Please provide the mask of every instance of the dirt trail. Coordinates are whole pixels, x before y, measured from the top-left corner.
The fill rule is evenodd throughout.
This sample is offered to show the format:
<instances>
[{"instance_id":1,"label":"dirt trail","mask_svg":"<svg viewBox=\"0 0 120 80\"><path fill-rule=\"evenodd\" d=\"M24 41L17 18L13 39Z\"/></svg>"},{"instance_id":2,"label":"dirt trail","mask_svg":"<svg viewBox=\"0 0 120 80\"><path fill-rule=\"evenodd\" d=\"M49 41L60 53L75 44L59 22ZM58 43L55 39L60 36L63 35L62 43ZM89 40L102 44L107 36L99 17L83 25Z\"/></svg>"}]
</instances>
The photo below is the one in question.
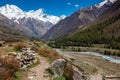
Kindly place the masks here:
<instances>
[{"instance_id":1,"label":"dirt trail","mask_svg":"<svg viewBox=\"0 0 120 80\"><path fill-rule=\"evenodd\" d=\"M39 63L36 67L31 68L27 75L29 75L27 77L28 79L26 80L50 80L50 78L45 70L46 68L50 66L50 65L46 59L45 57L39 56L38 57L40 61L40 65Z\"/></svg>"}]
</instances>

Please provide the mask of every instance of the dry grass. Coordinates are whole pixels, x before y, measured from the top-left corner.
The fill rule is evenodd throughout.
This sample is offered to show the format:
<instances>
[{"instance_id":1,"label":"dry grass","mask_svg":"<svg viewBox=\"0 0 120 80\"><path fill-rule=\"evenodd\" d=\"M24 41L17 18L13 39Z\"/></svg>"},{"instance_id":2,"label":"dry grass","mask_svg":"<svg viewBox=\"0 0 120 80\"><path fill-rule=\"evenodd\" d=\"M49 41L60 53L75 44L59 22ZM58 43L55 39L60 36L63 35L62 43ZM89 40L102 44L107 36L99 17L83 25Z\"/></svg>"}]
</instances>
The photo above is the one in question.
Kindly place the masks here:
<instances>
[{"instance_id":1,"label":"dry grass","mask_svg":"<svg viewBox=\"0 0 120 80\"><path fill-rule=\"evenodd\" d=\"M51 50L47 50L46 48L39 48L38 51L38 53L44 56L51 58L53 60L60 58L60 56L55 52Z\"/></svg>"},{"instance_id":2,"label":"dry grass","mask_svg":"<svg viewBox=\"0 0 120 80\"><path fill-rule=\"evenodd\" d=\"M31 51L32 50L36 52L38 52L38 47L34 45L31 47Z\"/></svg>"},{"instance_id":3,"label":"dry grass","mask_svg":"<svg viewBox=\"0 0 120 80\"><path fill-rule=\"evenodd\" d=\"M10 55L4 54L0 54L0 80L13 80L14 73L18 70L19 70L19 61L17 60L16 59L15 55L12 55L8 54Z\"/></svg>"},{"instance_id":4,"label":"dry grass","mask_svg":"<svg viewBox=\"0 0 120 80\"><path fill-rule=\"evenodd\" d=\"M65 69L64 76L66 79L67 80L73 80L73 76L74 72L73 67L70 63L68 63Z\"/></svg>"},{"instance_id":5,"label":"dry grass","mask_svg":"<svg viewBox=\"0 0 120 80\"><path fill-rule=\"evenodd\" d=\"M15 46L14 44L14 49L18 51L19 51L23 48L26 48L26 44L23 42L18 42L18 44L17 42Z\"/></svg>"}]
</instances>

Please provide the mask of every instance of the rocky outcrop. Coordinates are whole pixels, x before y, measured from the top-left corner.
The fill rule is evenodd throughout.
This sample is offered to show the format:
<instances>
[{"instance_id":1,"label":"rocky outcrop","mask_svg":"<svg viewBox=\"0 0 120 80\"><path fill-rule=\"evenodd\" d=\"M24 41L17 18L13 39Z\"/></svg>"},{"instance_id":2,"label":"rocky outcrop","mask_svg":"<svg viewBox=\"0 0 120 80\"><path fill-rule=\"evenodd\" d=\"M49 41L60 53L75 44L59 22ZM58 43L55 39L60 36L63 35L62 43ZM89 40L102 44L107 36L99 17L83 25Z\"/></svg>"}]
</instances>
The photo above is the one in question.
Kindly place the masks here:
<instances>
[{"instance_id":1,"label":"rocky outcrop","mask_svg":"<svg viewBox=\"0 0 120 80\"><path fill-rule=\"evenodd\" d=\"M63 75L66 65L66 61L63 59L58 59L54 61L53 62L51 65L55 75L55 77L59 77Z\"/></svg>"},{"instance_id":2,"label":"rocky outcrop","mask_svg":"<svg viewBox=\"0 0 120 80\"><path fill-rule=\"evenodd\" d=\"M81 72L78 70L79 69L73 66L73 72L74 70L73 75L73 79L76 80L89 80L87 76L86 76Z\"/></svg>"},{"instance_id":3,"label":"rocky outcrop","mask_svg":"<svg viewBox=\"0 0 120 80\"><path fill-rule=\"evenodd\" d=\"M19 21L19 25L24 26L24 30L23 30L25 34L30 35L28 36L33 36L38 38L44 35L46 32L47 31L53 26L53 24L49 22L45 22L38 20L37 20L33 18L24 18L17 20Z\"/></svg>"},{"instance_id":4,"label":"rocky outcrop","mask_svg":"<svg viewBox=\"0 0 120 80\"><path fill-rule=\"evenodd\" d=\"M68 74L69 76L68 77L71 77L71 79L70 80L90 80L89 75L87 75L85 73L83 73L84 72L79 70L77 67L74 66L73 64L70 64L67 62L67 60L64 59L58 59L52 62L51 67L49 69L52 69L54 73L55 77L58 77L58 78L62 76L64 77L63 74ZM69 70L69 71L66 71L66 70ZM72 73L71 75L70 73ZM70 68L71 65L71 68ZM68 65L69 64L69 65ZM72 71L72 72L71 72Z\"/></svg>"},{"instance_id":5,"label":"rocky outcrop","mask_svg":"<svg viewBox=\"0 0 120 80\"><path fill-rule=\"evenodd\" d=\"M28 67L37 62L36 54L35 51L30 50L30 48L23 48L21 54L20 52L17 56L17 58L20 62L20 68L24 69L24 68Z\"/></svg>"}]
</instances>

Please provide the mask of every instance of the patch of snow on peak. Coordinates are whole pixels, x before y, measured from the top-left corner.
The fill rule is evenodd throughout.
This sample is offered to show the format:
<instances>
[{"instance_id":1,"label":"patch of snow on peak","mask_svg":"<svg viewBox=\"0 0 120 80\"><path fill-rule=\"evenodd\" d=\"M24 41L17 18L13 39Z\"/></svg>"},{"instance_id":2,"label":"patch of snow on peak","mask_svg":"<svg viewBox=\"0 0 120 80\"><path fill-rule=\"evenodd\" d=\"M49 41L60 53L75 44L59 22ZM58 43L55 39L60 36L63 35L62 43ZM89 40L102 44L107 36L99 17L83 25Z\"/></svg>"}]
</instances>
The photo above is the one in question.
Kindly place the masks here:
<instances>
[{"instance_id":1,"label":"patch of snow on peak","mask_svg":"<svg viewBox=\"0 0 120 80\"><path fill-rule=\"evenodd\" d=\"M15 5L10 5L8 4L5 6L0 7L0 13L9 18L10 19L15 20L13 21L19 23L19 21L17 20L24 18L32 18L40 20L46 22L52 22L50 23L55 24L62 19L63 19L67 16L64 15L60 16L60 17L52 15L47 15L49 14L44 13L44 9L39 9L35 11L33 10L31 10L27 12L22 10Z\"/></svg>"},{"instance_id":2,"label":"patch of snow on peak","mask_svg":"<svg viewBox=\"0 0 120 80\"><path fill-rule=\"evenodd\" d=\"M60 19L64 19L68 16L65 15L62 15L61 14Z\"/></svg>"},{"instance_id":3,"label":"patch of snow on peak","mask_svg":"<svg viewBox=\"0 0 120 80\"><path fill-rule=\"evenodd\" d=\"M113 3L117 1L118 0L109 0Z\"/></svg>"},{"instance_id":4,"label":"patch of snow on peak","mask_svg":"<svg viewBox=\"0 0 120 80\"><path fill-rule=\"evenodd\" d=\"M96 7L100 8L106 4L113 3L117 1L118 0L104 0L104 1L100 3L95 5Z\"/></svg>"},{"instance_id":5,"label":"patch of snow on peak","mask_svg":"<svg viewBox=\"0 0 120 80\"><path fill-rule=\"evenodd\" d=\"M5 6L0 7L0 13L2 14L10 19L18 18L20 16L18 15L23 15L24 13L21 9L14 5L10 5L8 4Z\"/></svg>"}]
</instances>

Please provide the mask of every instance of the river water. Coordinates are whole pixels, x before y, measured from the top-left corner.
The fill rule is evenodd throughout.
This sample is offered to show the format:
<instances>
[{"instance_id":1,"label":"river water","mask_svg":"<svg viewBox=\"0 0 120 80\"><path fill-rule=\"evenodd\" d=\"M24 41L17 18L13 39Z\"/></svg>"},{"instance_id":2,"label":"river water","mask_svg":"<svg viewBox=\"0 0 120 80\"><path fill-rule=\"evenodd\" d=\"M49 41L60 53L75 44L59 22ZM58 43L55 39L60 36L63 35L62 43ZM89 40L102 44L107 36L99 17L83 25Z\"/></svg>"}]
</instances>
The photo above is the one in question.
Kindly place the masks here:
<instances>
[{"instance_id":1,"label":"river water","mask_svg":"<svg viewBox=\"0 0 120 80\"><path fill-rule=\"evenodd\" d=\"M91 51L84 52L80 52L68 51L63 51L60 49L56 49L57 52L61 54L64 53L68 53L81 54L88 54L93 55L99 57L100 57L111 62L118 63L120 64L120 59L117 59L110 56L104 55L97 52L89 52Z\"/></svg>"}]
</instances>

